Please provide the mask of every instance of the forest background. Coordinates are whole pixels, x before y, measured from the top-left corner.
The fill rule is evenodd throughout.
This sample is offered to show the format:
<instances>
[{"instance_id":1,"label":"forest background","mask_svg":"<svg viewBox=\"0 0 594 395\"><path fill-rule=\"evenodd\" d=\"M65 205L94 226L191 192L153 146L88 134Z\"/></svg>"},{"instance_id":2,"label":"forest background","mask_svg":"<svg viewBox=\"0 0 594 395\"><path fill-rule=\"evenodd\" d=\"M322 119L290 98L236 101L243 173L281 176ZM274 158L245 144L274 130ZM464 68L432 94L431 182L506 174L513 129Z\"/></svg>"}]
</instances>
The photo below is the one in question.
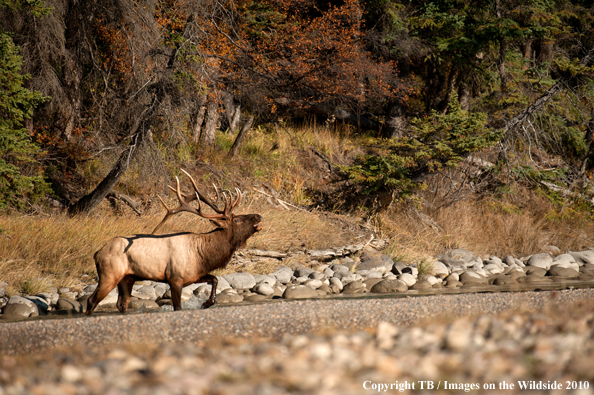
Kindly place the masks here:
<instances>
[{"instance_id":1,"label":"forest background","mask_svg":"<svg viewBox=\"0 0 594 395\"><path fill-rule=\"evenodd\" d=\"M353 213L363 224L401 246L408 240L428 253L452 246L478 247L480 241L492 253L529 253L554 243L562 248L587 248L592 238L594 146L594 2L585 0L450 0L420 1L366 0L150 1L0 0L0 209L4 210L4 270L16 262L54 259L8 246L17 233L27 235L27 225L16 226L15 215L66 212L70 215L94 213L105 202L119 214L126 210L139 215L158 209L154 194L165 195L172 176L182 167L197 175L201 184L248 189L278 205L340 214ZM73 240L62 235L65 245L55 265L71 258ZM428 228L436 242L431 248L423 241ZM418 229L405 237L400 231L408 226Z\"/></svg>"}]
</instances>

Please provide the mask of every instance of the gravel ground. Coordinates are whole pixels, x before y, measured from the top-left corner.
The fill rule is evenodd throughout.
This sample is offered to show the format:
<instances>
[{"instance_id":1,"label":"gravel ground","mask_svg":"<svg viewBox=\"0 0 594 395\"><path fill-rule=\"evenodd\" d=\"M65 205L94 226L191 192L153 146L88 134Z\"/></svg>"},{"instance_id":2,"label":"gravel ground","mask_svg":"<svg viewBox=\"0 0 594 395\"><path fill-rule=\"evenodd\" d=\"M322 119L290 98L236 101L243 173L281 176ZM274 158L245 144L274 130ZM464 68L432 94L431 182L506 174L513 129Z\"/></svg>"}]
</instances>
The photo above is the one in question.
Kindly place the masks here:
<instances>
[{"instance_id":1,"label":"gravel ground","mask_svg":"<svg viewBox=\"0 0 594 395\"><path fill-rule=\"evenodd\" d=\"M357 298L276 302L167 313L148 313L24 321L0 324L0 394L262 394L306 393L311 394L416 393L436 393L430 387L460 392L487 393L543 393L543 387L562 386L556 393L594 394L594 289L530 292L480 293L401 298Z\"/></svg>"}]
</instances>

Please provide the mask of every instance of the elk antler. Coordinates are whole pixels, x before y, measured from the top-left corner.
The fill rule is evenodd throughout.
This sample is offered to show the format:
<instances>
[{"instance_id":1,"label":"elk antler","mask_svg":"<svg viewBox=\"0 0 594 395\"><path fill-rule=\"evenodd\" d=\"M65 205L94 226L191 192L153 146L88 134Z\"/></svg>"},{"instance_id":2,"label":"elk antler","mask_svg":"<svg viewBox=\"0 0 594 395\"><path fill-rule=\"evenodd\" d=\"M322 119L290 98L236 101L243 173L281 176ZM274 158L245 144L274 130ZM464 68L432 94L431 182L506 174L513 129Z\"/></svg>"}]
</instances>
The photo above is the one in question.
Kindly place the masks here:
<instances>
[{"instance_id":1,"label":"elk antler","mask_svg":"<svg viewBox=\"0 0 594 395\"><path fill-rule=\"evenodd\" d=\"M157 195L160 201L167 211L165 216L161 222L156 226L151 234L155 234L156 232L169 217L178 213L185 212L189 212L200 216L207 219L227 219L240 202L242 195L240 190L236 188L237 197L233 203L225 196L225 206L224 210L220 210L211 200L200 192L194 180L190 174L184 170L181 169L190 179L194 188L195 194L191 195L181 193L179 178L176 176L176 189L170 186L168 187L175 192L178 198L180 205L174 209L170 209L159 195ZM217 214L211 215L203 213L200 201L202 201L214 210ZM198 200L198 207L196 208L188 204L194 200ZM220 198L219 194L217 189L217 198Z\"/></svg>"}]
</instances>

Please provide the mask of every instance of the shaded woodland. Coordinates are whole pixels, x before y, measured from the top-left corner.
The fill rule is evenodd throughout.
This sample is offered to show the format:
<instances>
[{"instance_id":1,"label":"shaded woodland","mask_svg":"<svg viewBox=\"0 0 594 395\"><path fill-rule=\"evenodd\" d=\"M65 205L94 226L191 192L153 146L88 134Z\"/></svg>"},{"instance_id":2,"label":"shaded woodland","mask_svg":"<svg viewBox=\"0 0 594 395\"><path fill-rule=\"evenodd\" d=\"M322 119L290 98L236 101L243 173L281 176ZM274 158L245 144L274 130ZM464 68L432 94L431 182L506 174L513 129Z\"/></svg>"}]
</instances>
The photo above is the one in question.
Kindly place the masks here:
<instances>
[{"instance_id":1,"label":"shaded woodland","mask_svg":"<svg viewBox=\"0 0 594 395\"><path fill-rule=\"evenodd\" d=\"M315 122L346 127L366 151L334 172L342 182L341 197L372 196L410 197L428 185L430 177L470 163L481 169L452 182L449 187L457 193L467 184L476 192L496 191L505 178L546 187L552 194L570 192L587 202L594 194L591 183L594 155L594 4L591 0L451 1L339 0L262 0L248 1L0 0L0 208L26 210L55 199L72 213L92 211L117 185L132 163L141 162L152 180L158 180L191 156L208 157L208 152L226 149L217 143L217 134L237 135L228 155L238 155L251 128ZM98 161L108 164L108 171L86 165Z\"/></svg>"}]
</instances>

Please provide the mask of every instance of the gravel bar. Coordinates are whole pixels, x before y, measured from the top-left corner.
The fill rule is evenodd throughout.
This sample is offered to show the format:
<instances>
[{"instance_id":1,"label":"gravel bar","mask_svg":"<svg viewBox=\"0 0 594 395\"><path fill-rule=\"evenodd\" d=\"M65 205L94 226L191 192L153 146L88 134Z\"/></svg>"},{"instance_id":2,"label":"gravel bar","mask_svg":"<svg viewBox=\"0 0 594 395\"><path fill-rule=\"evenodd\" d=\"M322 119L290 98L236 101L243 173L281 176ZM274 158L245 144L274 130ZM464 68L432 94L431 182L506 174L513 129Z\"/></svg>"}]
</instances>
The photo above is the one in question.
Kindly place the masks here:
<instances>
[{"instance_id":1,"label":"gravel bar","mask_svg":"<svg viewBox=\"0 0 594 395\"><path fill-rule=\"evenodd\" d=\"M511 310L539 311L556 305L594 299L594 288L552 291L489 293L471 293L409 297L311 299L313 300L281 301L246 305L216 306L207 310L189 310L178 312L162 312L95 315L90 317L80 316L63 319L42 319L0 323L0 355L16 355L67 347L81 347L166 343L185 343L233 337L242 338L255 338L259 337L280 338L286 334L300 334L337 329L345 331L354 331L377 326L381 322L387 322L397 325L410 325L428 319L442 316L457 317L478 314L495 314Z\"/></svg>"}]
</instances>

